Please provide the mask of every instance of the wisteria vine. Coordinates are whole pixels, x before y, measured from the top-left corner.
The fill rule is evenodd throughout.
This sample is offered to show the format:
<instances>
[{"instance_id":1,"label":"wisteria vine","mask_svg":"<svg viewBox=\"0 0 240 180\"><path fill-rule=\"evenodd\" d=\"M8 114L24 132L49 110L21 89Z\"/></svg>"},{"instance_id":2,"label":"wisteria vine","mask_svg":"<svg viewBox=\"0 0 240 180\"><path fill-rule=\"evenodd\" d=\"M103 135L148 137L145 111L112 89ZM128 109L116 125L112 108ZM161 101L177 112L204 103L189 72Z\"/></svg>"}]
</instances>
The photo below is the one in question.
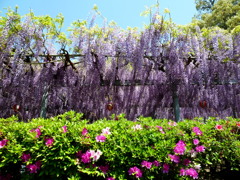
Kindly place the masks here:
<instances>
[{"instance_id":1,"label":"wisteria vine","mask_svg":"<svg viewBox=\"0 0 240 180\"><path fill-rule=\"evenodd\" d=\"M230 116L239 117L240 108L239 71L240 49L240 33L230 33L217 28L207 29L200 29L192 25L181 27L177 25L157 14L153 18L151 24L141 31L131 28L125 31L113 23L100 27L84 21L76 21L72 26L68 38L61 30L63 17L52 18L48 16L42 16L38 17L31 13L23 17L13 11L9 11L5 17L1 17L0 30L0 111L1 117L8 117L14 114L24 120L39 117L44 108L47 118L71 110L84 113L86 118L94 120L105 117L109 118L111 114L125 113L128 119L133 120L142 115L157 118L165 118L174 119L173 97L177 97L179 101L181 119L187 118L215 116L222 117ZM42 101L45 94L45 102Z\"/></svg>"}]
</instances>

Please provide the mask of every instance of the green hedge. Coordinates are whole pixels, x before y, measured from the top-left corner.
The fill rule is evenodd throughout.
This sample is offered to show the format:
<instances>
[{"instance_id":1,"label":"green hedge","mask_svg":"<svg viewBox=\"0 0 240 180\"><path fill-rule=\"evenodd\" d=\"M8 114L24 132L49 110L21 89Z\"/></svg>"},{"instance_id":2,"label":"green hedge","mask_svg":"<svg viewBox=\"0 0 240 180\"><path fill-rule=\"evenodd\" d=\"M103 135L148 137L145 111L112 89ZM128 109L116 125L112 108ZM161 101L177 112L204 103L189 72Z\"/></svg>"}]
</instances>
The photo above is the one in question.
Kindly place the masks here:
<instances>
[{"instance_id":1,"label":"green hedge","mask_svg":"<svg viewBox=\"0 0 240 180\"><path fill-rule=\"evenodd\" d=\"M48 119L32 119L29 123L18 122L16 117L12 117L7 119L0 119L0 179L87 179L144 179L212 179L231 175L236 176L240 168L240 120L229 117L225 120L218 120L215 118L209 118L205 124L201 118L175 123L166 119L156 119L140 117L134 122L126 120L123 114L116 117L112 114L112 120L103 119L90 124L87 120L82 120L82 114L71 111L70 112Z\"/></svg>"}]
</instances>

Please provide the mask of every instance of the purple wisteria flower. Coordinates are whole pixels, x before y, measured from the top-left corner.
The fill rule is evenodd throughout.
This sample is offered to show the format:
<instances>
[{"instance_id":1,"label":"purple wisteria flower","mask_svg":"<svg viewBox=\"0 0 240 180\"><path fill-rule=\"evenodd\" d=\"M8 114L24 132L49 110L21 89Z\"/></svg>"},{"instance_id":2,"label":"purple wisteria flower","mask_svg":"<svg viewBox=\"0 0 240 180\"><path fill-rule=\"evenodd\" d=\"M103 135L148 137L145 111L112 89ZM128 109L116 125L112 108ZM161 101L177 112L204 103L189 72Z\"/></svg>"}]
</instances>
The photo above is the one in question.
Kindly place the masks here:
<instances>
[{"instance_id":1,"label":"purple wisteria flower","mask_svg":"<svg viewBox=\"0 0 240 180\"><path fill-rule=\"evenodd\" d=\"M141 178L142 176L142 171L138 168L135 166L131 168L128 170L129 175L135 175L136 178Z\"/></svg>"},{"instance_id":2,"label":"purple wisteria flower","mask_svg":"<svg viewBox=\"0 0 240 180\"><path fill-rule=\"evenodd\" d=\"M168 173L170 168L170 165L166 164L165 162L163 165L163 173Z\"/></svg>"},{"instance_id":3,"label":"purple wisteria flower","mask_svg":"<svg viewBox=\"0 0 240 180\"><path fill-rule=\"evenodd\" d=\"M7 145L7 142L10 140L4 139L1 141L0 142L0 149Z\"/></svg>"},{"instance_id":4,"label":"purple wisteria flower","mask_svg":"<svg viewBox=\"0 0 240 180\"><path fill-rule=\"evenodd\" d=\"M151 169L152 165L152 162L144 161L141 162L142 167L146 167L147 169Z\"/></svg>"},{"instance_id":5,"label":"purple wisteria flower","mask_svg":"<svg viewBox=\"0 0 240 180\"><path fill-rule=\"evenodd\" d=\"M202 135L202 131L197 127L193 127L193 129L192 129L195 134L198 135Z\"/></svg>"},{"instance_id":6,"label":"purple wisteria flower","mask_svg":"<svg viewBox=\"0 0 240 180\"><path fill-rule=\"evenodd\" d=\"M99 142L105 142L106 141L106 137L102 135L100 135L96 137L96 141Z\"/></svg>"},{"instance_id":7,"label":"purple wisteria flower","mask_svg":"<svg viewBox=\"0 0 240 180\"><path fill-rule=\"evenodd\" d=\"M31 156L32 155L28 154L23 153L21 157L21 158L23 162L27 162L30 158L31 160Z\"/></svg>"},{"instance_id":8,"label":"purple wisteria flower","mask_svg":"<svg viewBox=\"0 0 240 180\"><path fill-rule=\"evenodd\" d=\"M176 163L180 163L180 156L174 155L169 154L168 156L170 157L171 161L175 162Z\"/></svg>"},{"instance_id":9,"label":"purple wisteria flower","mask_svg":"<svg viewBox=\"0 0 240 180\"><path fill-rule=\"evenodd\" d=\"M196 149L196 152L204 152L205 151L205 147L202 145L200 146L198 146L194 149Z\"/></svg>"}]
</instances>

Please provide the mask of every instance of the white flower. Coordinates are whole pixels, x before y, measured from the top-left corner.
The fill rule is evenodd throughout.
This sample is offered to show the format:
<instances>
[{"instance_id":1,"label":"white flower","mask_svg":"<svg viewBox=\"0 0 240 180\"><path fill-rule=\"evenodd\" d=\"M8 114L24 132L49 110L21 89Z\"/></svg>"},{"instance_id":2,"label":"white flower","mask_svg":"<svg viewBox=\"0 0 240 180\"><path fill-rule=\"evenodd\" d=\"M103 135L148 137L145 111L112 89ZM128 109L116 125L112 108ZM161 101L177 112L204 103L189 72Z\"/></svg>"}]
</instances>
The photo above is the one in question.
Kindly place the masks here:
<instances>
[{"instance_id":1,"label":"white flower","mask_svg":"<svg viewBox=\"0 0 240 180\"><path fill-rule=\"evenodd\" d=\"M201 168L201 165L199 164L195 164L194 168L198 170L202 169Z\"/></svg>"},{"instance_id":2,"label":"white flower","mask_svg":"<svg viewBox=\"0 0 240 180\"><path fill-rule=\"evenodd\" d=\"M111 134L110 129L111 128L107 127L106 128L102 130L102 134L100 135L110 135Z\"/></svg>"},{"instance_id":3,"label":"white flower","mask_svg":"<svg viewBox=\"0 0 240 180\"><path fill-rule=\"evenodd\" d=\"M139 124L138 124L134 126L133 125L132 129L137 130L141 130L142 128L143 127Z\"/></svg>"},{"instance_id":4,"label":"white flower","mask_svg":"<svg viewBox=\"0 0 240 180\"><path fill-rule=\"evenodd\" d=\"M93 150L88 151L91 153L91 158L93 158L93 161L97 161L100 157L102 154L103 153L99 150L96 151L96 152Z\"/></svg>"}]
</instances>

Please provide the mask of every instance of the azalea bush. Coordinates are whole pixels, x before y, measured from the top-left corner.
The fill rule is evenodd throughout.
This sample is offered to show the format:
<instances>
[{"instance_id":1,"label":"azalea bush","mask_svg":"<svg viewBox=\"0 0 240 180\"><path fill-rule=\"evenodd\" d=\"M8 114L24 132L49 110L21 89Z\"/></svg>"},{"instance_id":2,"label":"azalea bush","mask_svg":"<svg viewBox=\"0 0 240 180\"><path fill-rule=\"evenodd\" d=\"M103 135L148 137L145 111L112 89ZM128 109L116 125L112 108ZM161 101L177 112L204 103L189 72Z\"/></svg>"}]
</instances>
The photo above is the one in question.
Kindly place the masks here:
<instances>
[{"instance_id":1,"label":"azalea bush","mask_svg":"<svg viewBox=\"0 0 240 180\"><path fill-rule=\"evenodd\" d=\"M111 119L102 119L95 122L91 123L84 119L82 114L71 111L67 113L47 119L40 118L31 120L27 123L22 122L18 122L16 117L12 117L7 119L0 119L0 179L105 179L109 180L120 179L212 179L222 177L226 174L229 176L236 175L240 167L240 120L229 117L223 121L215 118L208 118L205 124L201 118L197 118L192 120L185 120L177 123L166 119L155 119L144 117L140 117L134 121L130 121L125 118L123 114L117 116L112 114Z\"/></svg>"}]
</instances>

